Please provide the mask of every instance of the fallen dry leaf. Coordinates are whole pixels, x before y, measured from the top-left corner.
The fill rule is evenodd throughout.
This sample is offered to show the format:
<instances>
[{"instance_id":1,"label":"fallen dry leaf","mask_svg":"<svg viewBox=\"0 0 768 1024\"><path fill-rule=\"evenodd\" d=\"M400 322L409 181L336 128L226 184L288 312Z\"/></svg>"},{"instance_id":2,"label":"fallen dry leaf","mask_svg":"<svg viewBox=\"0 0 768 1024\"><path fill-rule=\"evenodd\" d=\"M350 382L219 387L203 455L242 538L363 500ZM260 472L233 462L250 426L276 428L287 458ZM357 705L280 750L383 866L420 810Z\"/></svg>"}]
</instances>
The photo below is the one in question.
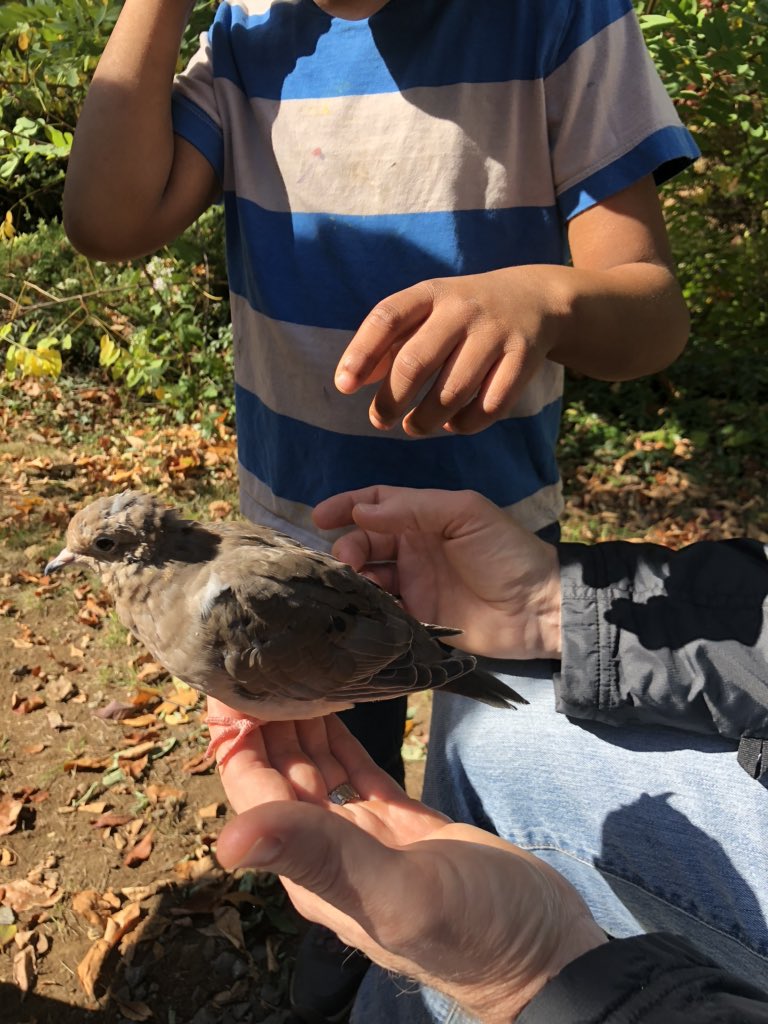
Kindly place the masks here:
<instances>
[{"instance_id":1,"label":"fallen dry leaf","mask_svg":"<svg viewBox=\"0 0 768 1024\"><path fill-rule=\"evenodd\" d=\"M143 1022L153 1019L153 1012L146 1003L133 1001L129 1002L115 998L115 1002L118 1007L125 1018L132 1021Z\"/></svg>"},{"instance_id":2,"label":"fallen dry leaf","mask_svg":"<svg viewBox=\"0 0 768 1024\"><path fill-rule=\"evenodd\" d=\"M124 857L123 862L126 867L135 867L147 860L151 854L154 842L154 829L150 829L144 836Z\"/></svg>"},{"instance_id":3,"label":"fallen dry leaf","mask_svg":"<svg viewBox=\"0 0 768 1024\"><path fill-rule=\"evenodd\" d=\"M191 882L196 881L202 877L211 874L217 870L215 862L212 856L207 855L198 859L191 859L180 861L174 867L174 871L180 878L186 882Z\"/></svg>"},{"instance_id":4,"label":"fallen dry leaf","mask_svg":"<svg viewBox=\"0 0 768 1024\"><path fill-rule=\"evenodd\" d=\"M124 935L137 925L141 916L141 910L137 903L129 903L124 908L108 918L103 937L95 941L77 968L77 975L84 990L90 999L95 999L95 989L102 966L112 950L120 941Z\"/></svg>"},{"instance_id":5,"label":"fallen dry leaf","mask_svg":"<svg viewBox=\"0 0 768 1024\"><path fill-rule=\"evenodd\" d=\"M214 767L216 762L214 757L206 757L205 753L201 752L185 761L181 766L181 770L190 774L204 774L208 772Z\"/></svg>"},{"instance_id":6,"label":"fallen dry leaf","mask_svg":"<svg viewBox=\"0 0 768 1024\"><path fill-rule=\"evenodd\" d=\"M49 709L46 713L46 717L50 728L55 731L59 731L71 727L66 724L62 716L57 710Z\"/></svg>"},{"instance_id":7,"label":"fallen dry leaf","mask_svg":"<svg viewBox=\"0 0 768 1024\"><path fill-rule=\"evenodd\" d=\"M159 663L154 661L147 661L137 673L137 680L141 683L154 683L166 678L169 674L166 668Z\"/></svg>"},{"instance_id":8,"label":"fallen dry leaf","mask_svg":"<svg viewBox=\"0 0 768 1024\"><path fill-rule=\"evenodd\" d=\"M203 935L222 935L231 942L233 946L240 951L245 950L245 943L240 914L234 907L228 906L214 910L214 925L200 930Z\"/></svg>"},{"instance_id":9,"label":"fallen dry leaf","mask_svg":"<svg viewBox=\"0 0 768 1024\"><path fill-rule=\"evenodd\" d=\"M6 835L12 833L16 828L19 816L22 810L24 805L23 801L15 798L9 794L0 797L0 835Z\"/></svg>"},{"instance_id":10,"label":"fallen dry leaf","mask_svg":"<svg viewBox=\"0 0 768 1024\"><path fill-rule=\"evenodd\" d=\"M217 801L196 810L196 817L200 820L208 820L218 818L224 811L224 805L220 802Z\"/></svg>"},{"instance_id":11,"label":"fallen dry leaf","mask_svg":"<svg viewBox=\"0 0 768 1024\"><path fill-rule=\"evenodd\" d=\"M0 889L0 903L11 908L17 915L33 908L45 908L54 906L62 898L63 894L56 886L32 882L27 879L18 879L4 884Z\"/></svg>"},{"instance_id":12,"label":"fallen dry leaf","mask_svg":"<svg viewBox=\"0 0 768 1024\"><path fill-rule=\"evenodd\" d=\"M125 717L121 719L123 725L132 728L144 728L149 726L153 726L157 727L163 725L158 720L154 713L148 713L134 717Z\"/></svg>"},{"instance_id":13,"label":"fallen dry leaf","mask_svg":"<svg viewBox=\"0 0 768 1024\"><path fill-rule=\"evenodd\" d=\"M12 705L12 710L19 715L25 714L29 714L46 706L45 700L37 694L24 698L19 698L18 695L14 695L17 699Z\"/></svg>"},{"instance_id":14,"label":"fallen dry leaf","mask_svg":"<svg viewBox=\"0 0 768 1024\"><path fill-rule=\"evenodd\" d=\"M46 699L58 702L64 702L76 695L77 689L72 681L64 676L60 676L55 680L47 684L45 689Z\"/></svg>"},{"instance_id":15,"label":"fallen dry leaf","mask_svg":"<svg viewBox=\"0 0 768 1024\"><path fill-rule=\"evenodd\" d=\"M45 750L48 744L43 742L22 748L22 753L27 756L32 756L40 753Z\"/></svg>"},{"instance_id":16,"label":"fallen dry leaf","mask_svg":"<svg viewBox=\"0 0 768 1024\"><path fill-rule=\"evenodd\" d=\"M76 771L102 771L110 765L112 761L112 755L107 755L100 757L95 757L85 756L76 758L65 762L63 768L65 772Z\"/></svg>"},{"instance_id":17,"label":"fallen dry leaf","mask_svg":"<svg viewBox=\"0 0 768 1024\"><path fill-rule=\"evenodd\" d=\"M34 985L36 978L36 959L34 949L27 945L14 956L13 965L13 979L22 992L29 992Z\"/></svg>"},{"instance_id":18,"label":"fallen dry leaf","mask_svg":"<svg viewBox=\"0 0 768 1024\"><path fill-rule=\"evenodd\" d=\"M158 746L155 741L151 740L136 745L117 750L118 760L126 760L137 759L153 751Z\"/></svg>"},{"instance_id":19,"label":"fallen dry leaf","mask_svg":"<svg viewBox=\"0 0 768 1024\"><path fill-rule=\"evenodd\" d=\"M107 801L101 800L78 805L77 810L79 812L91 814L102 815L105 811L108 805Z\"/></svg>"},{"instance_id":20,"label":"fallen dry leaf","mask_svg":"<svg viewBox=\"0 0 768 1024\"><path fill-rule=\"evenodd\" d=\"M165 802L179 804L184 802L186 798L185 790L170 785L148 784L144 791L147 798L152 805L156 805L161 802Z\"/></svg>"},{"instance_id":21,"label":"fallen dry leaf","mask_svg":"<svg viewBox=\"0 0 768 1024\"><path fill-rule=\"evenodd\" d=\"M98 891L91 889L72 894L71 905L73 911L92 925L100 927L103 931L111 914L111 909Z\"/></svg>"},{"instance_id":22,"label":"fallen dry leaf","mask_svg":"<svg viewBox=\"0 0 768 1024\"><path fill-rule=\"evenodd\" d=\"M133 816L129 814L121 814L111 811L112 812L103 813L97 818L90 823L93 828L105 828L110 829L122 826L132 820Z\"/></svg>"},{"instance_id":23,"label":"fallen dry leaf","mask_svg":"<svg viewBox=\"0 0 768 1024\"><path fill-rule=\"evenodd\" d=\"M94 713L97 717L108 720L120 720L130 717L135 711L135 706L132 704L127 704L116 700L112 700L103 708L96 710Z\"/></svg>"}]
</instances>

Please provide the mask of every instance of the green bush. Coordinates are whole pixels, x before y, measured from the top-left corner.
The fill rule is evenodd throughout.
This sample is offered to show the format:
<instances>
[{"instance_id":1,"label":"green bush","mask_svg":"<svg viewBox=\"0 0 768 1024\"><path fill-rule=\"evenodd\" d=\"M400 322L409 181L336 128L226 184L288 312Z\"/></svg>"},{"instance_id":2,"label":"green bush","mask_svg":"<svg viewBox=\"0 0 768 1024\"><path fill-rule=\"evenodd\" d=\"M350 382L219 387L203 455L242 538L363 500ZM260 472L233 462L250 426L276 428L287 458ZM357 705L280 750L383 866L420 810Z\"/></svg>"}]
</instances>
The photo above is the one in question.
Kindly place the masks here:
<instances>
[{"instance_id":1,"label":"green bush","mask_svg":"<svg viewBox=\"0 0 768 1024\"><path fill-rule=\"evenodd\" d=\"M689 436L699 454L724 460L735 473L765 459L768 449L768 294L766 279L768 257L768 0L635 0L652 54L684 121L694 135L703 155L693 169L664 187L665 211L680 280L692 315L692 337L685 353L666 373L647 380L609 386L585 380L570 380L567 393L572 408L565 422L563 450L567 460L587 459L590 447L610 451L620 434L674 427L669 436Z\"/></svg>"},{"instance_id":2,"label":"green bush","mask_svg":"<svg viewBox=\"0 0 768 1024\"><path fill-rule=\"evenodd\" d=\"M6 373L56 377L61 370L61 352L66 352L67 373L94 373L94 369L142 397L175 409L180 418L217 402L220 407L231 408L232 384L230 319L223 257L221 208L207 211L182 237L154 257L123 264L106 264L88 260L72 249L59 222L41 222L35 232L17 235L0 249L0 292L15 300L9 319L0 329L0 341L6 344Z\"/></svg>"}]
</instances>

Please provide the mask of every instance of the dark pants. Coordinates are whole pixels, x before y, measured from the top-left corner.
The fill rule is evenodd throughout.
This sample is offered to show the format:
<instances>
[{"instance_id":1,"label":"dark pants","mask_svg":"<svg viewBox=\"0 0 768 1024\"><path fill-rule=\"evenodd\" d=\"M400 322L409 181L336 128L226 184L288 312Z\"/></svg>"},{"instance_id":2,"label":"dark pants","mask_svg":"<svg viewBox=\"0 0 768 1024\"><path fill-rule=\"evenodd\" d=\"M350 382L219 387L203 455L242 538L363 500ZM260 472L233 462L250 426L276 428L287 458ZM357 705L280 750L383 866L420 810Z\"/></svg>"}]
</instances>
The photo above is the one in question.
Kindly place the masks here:
<instances>
[{"instance_id":1,"label":"dark pants","mask_svg":"<svg viewBox=\"0 0 768 1024\"><path fill-rule=\"evenodd\" d=\"M376 763L386 771L402 786L404 785L404 766L401 753L406 716L407 698L400 697L395 699L359 704L339 716L353 734L365 748Z\"/></svg>"}]
</instances>

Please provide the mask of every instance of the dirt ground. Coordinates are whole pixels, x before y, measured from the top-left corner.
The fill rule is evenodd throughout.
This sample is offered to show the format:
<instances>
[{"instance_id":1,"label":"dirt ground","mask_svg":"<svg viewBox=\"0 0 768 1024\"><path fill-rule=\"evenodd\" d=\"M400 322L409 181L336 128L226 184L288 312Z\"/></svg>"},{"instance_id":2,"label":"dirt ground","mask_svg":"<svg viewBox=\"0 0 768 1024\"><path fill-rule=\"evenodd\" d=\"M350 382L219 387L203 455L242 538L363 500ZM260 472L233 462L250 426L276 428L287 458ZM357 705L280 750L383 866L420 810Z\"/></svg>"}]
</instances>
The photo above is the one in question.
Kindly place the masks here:
<instances>
[{"instance_id":1,"label":"dirt ground","mask_svg":"<svg viewBox=\"0 0 768 1024\"><path fill-rule=\"evenodd\" d=\"M96 580L75 572L54 580L42 577L43 565L61 546L67 518L88 496L136 485L159 488L173 501L205 518L229 516L234 506L234 440L223 427L208 440L190 427L159 432L127 420L116 395L90 389L68 397L31 386L0 417L0 930L0 1023L9 1024L151 1021L166 1024L229 1024L233 1022L287 1024L287 983L297 936L303 927L271 875L249 872L227 875L214 862L215 839L229 814L215 769L203 756L208 738L197 693L171 680L138 645L129 644ZM417 704L405 748L411 792L419 791L427 737L428 699Z\"/></svg>"}]
</instances>

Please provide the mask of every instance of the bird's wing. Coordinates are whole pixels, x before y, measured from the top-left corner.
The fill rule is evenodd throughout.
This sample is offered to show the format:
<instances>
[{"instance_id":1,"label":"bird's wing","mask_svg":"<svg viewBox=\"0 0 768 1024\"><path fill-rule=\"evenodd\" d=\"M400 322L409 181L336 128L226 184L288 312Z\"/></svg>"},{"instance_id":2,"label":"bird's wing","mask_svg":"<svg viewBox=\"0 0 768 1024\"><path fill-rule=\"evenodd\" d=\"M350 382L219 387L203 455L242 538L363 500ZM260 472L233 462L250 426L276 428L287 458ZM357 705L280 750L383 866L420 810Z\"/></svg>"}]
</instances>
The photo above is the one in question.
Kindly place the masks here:
<instances>
[{"instance_id":1,"label":"bird's wing","mask_svg":"<svg viewBox=\"0 0 768 1024\"><path fill-rule=\"evenodd\" d=\"M203 627L200 638L209 650L220 651L224 668L244 697L246 692L260 698L314 701L331 697L352 702L392 696L432 685L429 671L420 663L441 661L445 656L423 627L403 611L391 596L336 560L289 543L243 545L241 536L230 551L227 544L212 564L206 587L199 596Z\"/></svg>"}]
</instances>

